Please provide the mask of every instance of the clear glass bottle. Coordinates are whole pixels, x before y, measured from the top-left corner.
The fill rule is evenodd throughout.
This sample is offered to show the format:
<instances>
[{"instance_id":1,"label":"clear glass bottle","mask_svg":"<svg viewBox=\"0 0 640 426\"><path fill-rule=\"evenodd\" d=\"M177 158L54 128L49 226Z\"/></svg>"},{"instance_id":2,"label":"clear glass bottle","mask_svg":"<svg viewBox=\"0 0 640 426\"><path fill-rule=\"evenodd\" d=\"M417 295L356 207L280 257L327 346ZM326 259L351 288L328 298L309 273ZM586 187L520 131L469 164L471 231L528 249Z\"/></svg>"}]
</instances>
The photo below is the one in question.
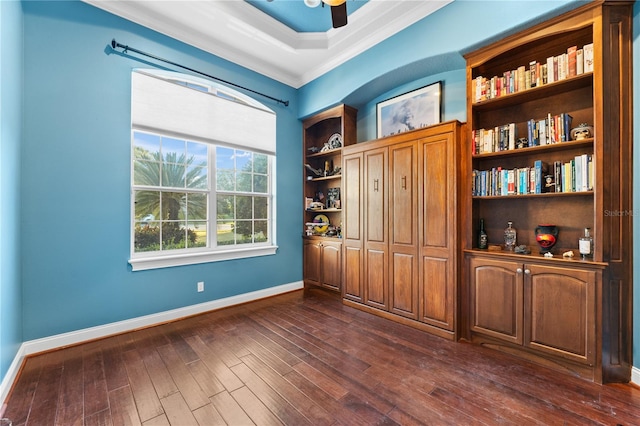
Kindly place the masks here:
<instances>
[{"instance_id":1,"label":"clear glass bottle","mask_svg":"<svg viewBox=\"0 0 640 426\"><path fill-rule=\"evenodd\" d=\"M508 223L508 227L504 230L504 236L505 250L510 251L514 251L516 244L516 229L512 227L513 222L509 221Z\"/></svg>"},{"instance_id":2,"label":"clear glass bottle","mask_svg":"<svg viewBox=\"0 0 640 426\"><path fill-rule=\"evenodd\" d=\"M582 256L582 260L593 257L593 253L594 245L593 239L590 234L590 228L585 228L583 236L579 238L579 251Z\"/></svg>"},{"instance_id":3,"label":"clear glass bottle","mask_svg":"<svg viewBox=\"0 0 640 426\"><path fill-rule=\"evenodd\" d=\"M478 234L478 248L481 249L487 249L488 245L488 238L484 225L484 219L480 219L480 226Z\"/></svg>"}]
</instances>

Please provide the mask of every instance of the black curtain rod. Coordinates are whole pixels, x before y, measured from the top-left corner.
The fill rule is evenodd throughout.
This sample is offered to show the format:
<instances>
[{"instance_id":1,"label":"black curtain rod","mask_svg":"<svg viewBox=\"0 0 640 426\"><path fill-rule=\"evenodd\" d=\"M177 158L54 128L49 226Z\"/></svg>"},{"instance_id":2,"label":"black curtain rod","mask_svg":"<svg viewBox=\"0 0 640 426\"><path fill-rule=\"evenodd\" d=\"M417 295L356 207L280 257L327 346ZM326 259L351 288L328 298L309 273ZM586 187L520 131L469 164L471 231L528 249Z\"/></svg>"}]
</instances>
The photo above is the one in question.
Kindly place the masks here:
<instances>
[{"instance_id":1,"label":"black curtain rod","mask_svg":"<svg viewBox=\"0 0 640 426\"><path fill-rule=\"evenodd\" d=\"M160 61L176 66L212 79L261 96L265 97L282 104L286 107L290 104L288 100L281 100L254 90L236 84L210 75L165 59L119 43L113 38L110 45L114 49L119 48L123 48L123 53L127 53L127 51L131 51L151 58Z\"/></svg>"}]
</instances>

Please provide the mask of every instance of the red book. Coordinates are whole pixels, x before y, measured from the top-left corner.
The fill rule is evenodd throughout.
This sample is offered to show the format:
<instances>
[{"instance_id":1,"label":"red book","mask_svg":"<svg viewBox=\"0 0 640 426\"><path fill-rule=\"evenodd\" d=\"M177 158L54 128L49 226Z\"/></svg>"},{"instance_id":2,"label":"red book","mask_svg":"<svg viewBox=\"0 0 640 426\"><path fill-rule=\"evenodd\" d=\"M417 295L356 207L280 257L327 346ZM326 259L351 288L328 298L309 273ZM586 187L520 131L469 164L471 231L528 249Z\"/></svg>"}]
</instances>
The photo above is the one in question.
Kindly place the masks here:
<instances>
[{"instance_id":1,"label":"red book","mask_svg":"<svg viewBox=\"0 0 640 426\"><path fill-rule=\"evenodd\" d=\"M568 67L568 73L567 77L572 77L577 75L577 46L572 46L567 49Z\"/></svg>"}]
</instances>

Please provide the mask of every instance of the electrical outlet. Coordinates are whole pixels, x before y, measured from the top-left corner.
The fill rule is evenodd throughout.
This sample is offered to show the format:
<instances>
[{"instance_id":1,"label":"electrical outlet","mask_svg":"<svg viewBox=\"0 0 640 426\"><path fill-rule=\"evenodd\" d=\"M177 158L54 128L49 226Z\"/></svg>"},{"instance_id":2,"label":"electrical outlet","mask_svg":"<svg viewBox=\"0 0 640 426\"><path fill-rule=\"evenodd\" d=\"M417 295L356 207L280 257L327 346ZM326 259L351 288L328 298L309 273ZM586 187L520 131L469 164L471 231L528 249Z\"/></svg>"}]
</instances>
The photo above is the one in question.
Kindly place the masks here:
<instances>
[{"instance_id":1,"label":"electrical outlet","mask_svg":"<svg viewBox=\"0 0 640 426\"><path fill-rule=\"evenodd\" d=\"M197 283L197 291L199 292L203 292L204 290L204 282L202 281Z\"/></svg>"}]
</instances>

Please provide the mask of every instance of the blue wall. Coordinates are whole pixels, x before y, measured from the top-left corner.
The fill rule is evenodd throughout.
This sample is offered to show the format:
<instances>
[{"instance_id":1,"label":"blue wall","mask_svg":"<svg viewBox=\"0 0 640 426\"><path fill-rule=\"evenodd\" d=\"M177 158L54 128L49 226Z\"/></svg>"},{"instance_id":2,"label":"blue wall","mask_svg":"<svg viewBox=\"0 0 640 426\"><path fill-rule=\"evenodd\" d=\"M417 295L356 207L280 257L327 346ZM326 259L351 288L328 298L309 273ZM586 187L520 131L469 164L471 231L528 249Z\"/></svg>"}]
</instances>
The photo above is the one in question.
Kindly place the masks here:
<instances>
[{"instance_id":1,"label":"blue wall","mask_svg":"<svg viewBox=\"0 0 640 426\"><path fill-rule=\"evenodd\" d=\"M298 281L302 275L300 195L301 130L297 115L296 90L81 2L29 2L24 2L24 130L22 146L22 243L23 337L25 341L119 321ZM147 65L134 57L113 53L108 45L113 38L120 42L236 83L292 102L288 108L259 99L277 112L277 223L279 248L276 255L242 260L133 272L127 262L130 251L130 69ZM205 281L206 292L196 293L197 281Z\"/></svg>"},{"instance_id":2,"label":"blue wall","mask_svg":"<svg viewBox=\"0 0 640 426\"><path fill-rule=\"evenodd\" d=\"M495 1L468 0L455 2L318 79L297 90L80 2L22 2L24 16L15 2L0 1L0 59L2 106L0 111L1 221L0 356L0 378L4 375L21 342L168 310L302 280L300 193L301 128L299 119L341 102L358 107L358 140L375 138L375 103L439 80L444 82L443 120L466 120L464 52L578 5L571 1ZM130 70L146 65L143 61L111 52L107 45L112 39L292 102L288 108L266 102L278 114L277 207L278 255L259 258L131 273L127 260L129 253ZM640 318L635 317L635 366L640 366ZM196 281L207 282L205 293L195 292ZM22 136L19 127L10 132L5 127L23 121ZM640 306L640 285L636 285L635 306ZM640 177L636 174L635 194L640 194ZM635 37L640 26L636 4ZM536 11L536 18L522 10ZM23 95L18 91L24 81Z\"/></svg>"},{"instance_id":3,"label":"blue wall","mask_svg":"<svg viewBox=\"0 0 640 426\"><path fill-rule=\"evenodd\" d=\"M4 377L22 342L22 311L20 269L20 151L22 116L22 13L20 1L0 1L0 159L0 381Z\"/></svg>"}]
</instances>

